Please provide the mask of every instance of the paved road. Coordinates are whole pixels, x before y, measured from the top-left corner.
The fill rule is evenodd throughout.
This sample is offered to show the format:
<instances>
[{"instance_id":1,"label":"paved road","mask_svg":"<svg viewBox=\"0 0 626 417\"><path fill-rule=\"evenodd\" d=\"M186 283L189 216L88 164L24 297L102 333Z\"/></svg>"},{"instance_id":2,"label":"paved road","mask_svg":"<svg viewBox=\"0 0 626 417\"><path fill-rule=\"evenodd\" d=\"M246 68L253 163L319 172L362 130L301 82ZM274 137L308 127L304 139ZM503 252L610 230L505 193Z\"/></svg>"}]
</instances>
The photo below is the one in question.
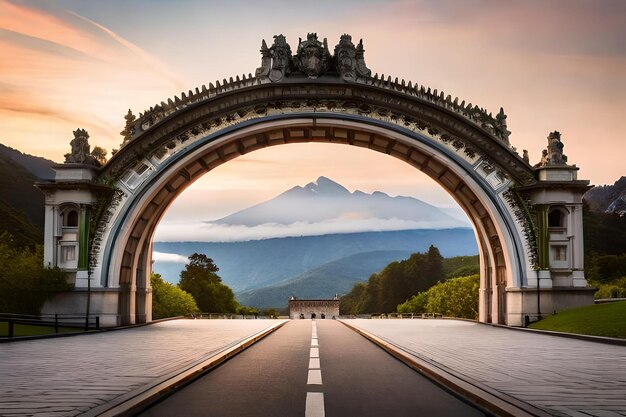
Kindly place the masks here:
<instances>
[{"instance_id":1,"label":"paved road","mask_svg":"<svg viewBox=\"0 0 626 417\"><path fill-rule=\"evenodd\" d=\"M304 416L308 417L359 416L482 416L482 413L443 390L340 323L332 320L294 320L203 377L162 401L140 415L145 417L182 415L189 416L251 417L256 416Z\"/></svg>"},{"instance_id":2,"label":"paved road","mask_svg":"<svg viewBox=\"0 0 626 417\"><path fill-rule=\"evenodd\" d=\"M282 322L278 320L175 320L135 328L96 334L8 343L0 345L0 416L75 416L125 395L140 392L157 381L163 380L194 364L215 356L229 347Z\"/></svg>"},{"instance_id":3,"label":"paved road","mask_svg":"<svg viewBox=\"0 0 626 417\"><path fill-rule=\"evenodd\" d=\"M465 376L465 379L517 398L556 416L589 417L626 417L626 347L559 337L457 320L397 320L345 320L350 324L365 330L403 349L409 354L435 362Z\"/></svg>"}]
</instances>

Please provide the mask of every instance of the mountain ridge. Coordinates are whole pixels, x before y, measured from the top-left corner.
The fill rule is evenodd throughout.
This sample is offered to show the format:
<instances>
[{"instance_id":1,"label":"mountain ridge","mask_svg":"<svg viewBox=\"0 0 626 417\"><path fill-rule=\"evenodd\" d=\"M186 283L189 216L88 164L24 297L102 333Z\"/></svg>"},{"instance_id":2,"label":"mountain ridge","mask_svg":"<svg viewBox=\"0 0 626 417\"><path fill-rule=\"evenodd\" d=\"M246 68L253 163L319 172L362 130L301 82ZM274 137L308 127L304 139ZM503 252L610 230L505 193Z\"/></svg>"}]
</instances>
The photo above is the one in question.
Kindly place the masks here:
<instances>
[{"instance_id":1,"label":"mountain ridge","mask_svg":"<svg viewBox=\"0 0 626 417\"><path fill-rule=\"evenodd\" d=\"M414 252L425 251L432 244L439 248L443 256L448 257L463 255L472 255L479 253L472 228L455 228L453 229L430 229L330 234L318 236L309 236L278 238L238 242L154 242L154 251L158 253L177 254L181 260L194 253L203 253L212 258L220 269L219 275L236 293L248 289L263 287L300 274L328 262L359 253L383 250L397 250ZM152 268L170 282L176 282L185 263L165 262L156 260Z\"/></svg>"},{"instance_id":2,"label":"mountain ridge","mask_svg":"<svg viewBox=\"0 0 626 417\"><path fill-rule=\"evenodd\" d=\"M340 184L321 175L315 182L311 182L303 186L295 186L273 198L207 223L225 225L235 225L253 227L265 224L287 225L297 223L316 223L335 220L395 219L409 221L422 224L428 228L447 228L468 226L469 224L450 215L440 208L413 197L401 196L392 197L385 193L376 190L371 194L358 190L351 192Z\"/></svg>"}]
</instances>

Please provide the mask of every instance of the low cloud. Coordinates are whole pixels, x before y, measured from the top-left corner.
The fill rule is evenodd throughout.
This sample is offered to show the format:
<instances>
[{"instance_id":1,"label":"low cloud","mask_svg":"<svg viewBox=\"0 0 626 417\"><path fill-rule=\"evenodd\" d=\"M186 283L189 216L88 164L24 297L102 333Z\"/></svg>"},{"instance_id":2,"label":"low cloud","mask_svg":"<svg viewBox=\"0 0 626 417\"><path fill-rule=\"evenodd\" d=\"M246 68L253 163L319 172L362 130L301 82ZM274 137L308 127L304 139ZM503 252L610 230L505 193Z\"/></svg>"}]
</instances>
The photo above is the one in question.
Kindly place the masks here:
<instances>
[{"instance_id":1,"label":"low cloud","mask_svg":"<svg viewBox=\"0 0 626 417\"><path fill-rule=\"evenodd\" d=\"M408 230L419 229L440 229L460 227L471 227L468 223L457 221L425 222L396 219L382 219L376 218L347 220L343 218L314 223L298 222L287 225L282 224L268 223L251 227L240 225L228 225L203 222L173 222L159 225L155 237L155 241L173 242L180 241L225 242L245 241L275 238L363 232Z\"/></svg>"},{"instance_id":2,"label":"low cloud","mask_svg":"<svg viewBox=\"0 0 626 417\"><path fill-rule=\"evenodd\" d=\"M153 261L157 262L168 263L179 263L184 264L188 263L189 259L187 257L176 254L169 253L153 252L152 257Z\"/></svg>"}]
</instances>

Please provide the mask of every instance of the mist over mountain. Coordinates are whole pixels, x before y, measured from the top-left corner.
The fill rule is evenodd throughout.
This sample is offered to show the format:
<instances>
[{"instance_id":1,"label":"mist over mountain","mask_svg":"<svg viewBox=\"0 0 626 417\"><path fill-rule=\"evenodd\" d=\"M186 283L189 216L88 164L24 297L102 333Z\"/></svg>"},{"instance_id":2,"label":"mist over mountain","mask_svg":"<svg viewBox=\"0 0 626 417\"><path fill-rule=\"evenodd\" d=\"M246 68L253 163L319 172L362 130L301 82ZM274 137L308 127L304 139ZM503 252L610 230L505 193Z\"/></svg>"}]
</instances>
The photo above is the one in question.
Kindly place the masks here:
<instances>
[{"instance_id":1,"label":"mist over mountain","mask_svg":"<svg viewBox=\"0 0 626 417\"><path fill-rule=\"evenodd\" d=\"M395 219L420 223L429 228L449 228L469 225L449 215L439 208L415 198L402 196L392 197L380 191L376 191L370 194L357 190L352 193L338 183L321 175L315 182L309 183L303 187L295 186L272 199L211 222L215 224L240 225L251 227L269 223L283 225L298 223L314 223L332 220L344 220L348 222L352 220L375 219L387 220Z\"/></svg>"}]
</instances>

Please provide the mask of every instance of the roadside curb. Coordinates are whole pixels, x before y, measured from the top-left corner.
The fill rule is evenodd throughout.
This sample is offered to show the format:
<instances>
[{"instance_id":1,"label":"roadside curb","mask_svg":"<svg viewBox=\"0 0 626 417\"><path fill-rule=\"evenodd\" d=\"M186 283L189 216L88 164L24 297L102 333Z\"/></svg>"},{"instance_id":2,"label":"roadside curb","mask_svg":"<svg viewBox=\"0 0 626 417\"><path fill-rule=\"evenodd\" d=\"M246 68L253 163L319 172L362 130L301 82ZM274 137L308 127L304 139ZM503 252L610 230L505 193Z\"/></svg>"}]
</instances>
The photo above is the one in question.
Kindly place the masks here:
<instances>
[{"instance_id":1,"label":"roadside curb","mask_svg":"<svg viewBox=\"0 0 626 417\"><path fill-rule=\"evenodd\" d=\"M79 415L83 417L94 417L133 416L160 399L208 372L283 326L290 320L284 320L252 336L236 342L223 350L212 356L201 359L188 366L156 380L152 383L139 388L122 395L108 402Z\"/></svg>"},{"instance_id":2,"label":"roadside curb","mask_svg":"<svg viewBox=\"0 0 626 417\"><path fill-rule=\"evenodd\" d=\"M452 392L494 414L498 416L513 417L550 417L551 414L509 395L497 391L452 370L438 363L405 351L400 347L353 325L347 323L342 320L338 320L344 325L371 341L411 368Z\"/></svg>"}]
</instances>

